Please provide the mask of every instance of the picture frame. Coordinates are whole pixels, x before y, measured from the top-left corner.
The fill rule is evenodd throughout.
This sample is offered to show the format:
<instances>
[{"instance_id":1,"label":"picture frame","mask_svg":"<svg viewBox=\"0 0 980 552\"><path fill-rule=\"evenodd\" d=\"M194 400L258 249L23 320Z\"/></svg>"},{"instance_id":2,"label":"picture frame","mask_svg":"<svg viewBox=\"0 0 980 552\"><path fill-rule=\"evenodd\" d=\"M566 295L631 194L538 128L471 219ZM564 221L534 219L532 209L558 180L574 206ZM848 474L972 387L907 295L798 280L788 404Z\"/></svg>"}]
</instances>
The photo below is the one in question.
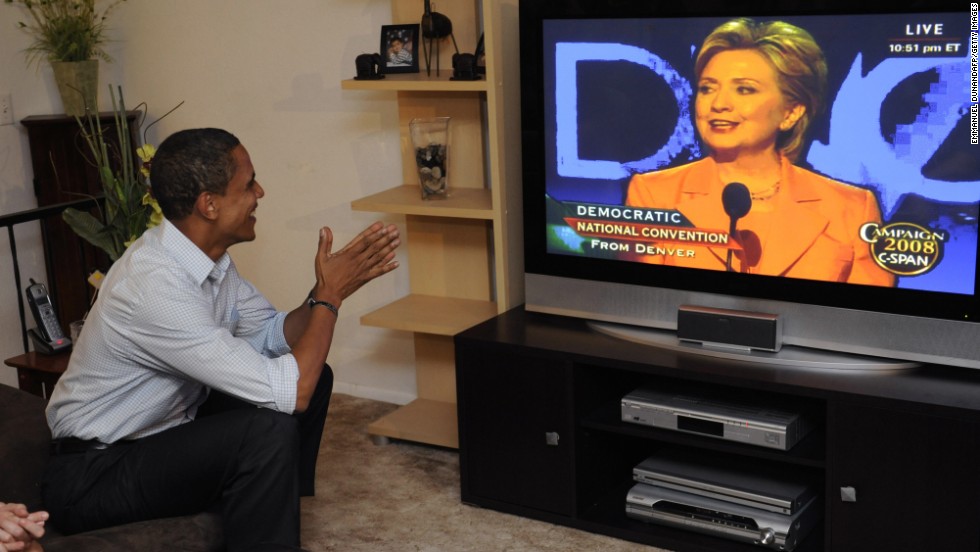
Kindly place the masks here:
<instances>
[{"instance_id":1,"label":"picture frame","mask_svg":"<svg viewBox=\"0 0 980 552\"><path fill-rule=\"evenodd\" d=\"M385 25L381 27L380 44L380 52L382 59L381 72L385 74L412 73L419 73L419 63L418 50L420 31L420 24L406 24L402 25Z\"/></svg>"}]
</instances>

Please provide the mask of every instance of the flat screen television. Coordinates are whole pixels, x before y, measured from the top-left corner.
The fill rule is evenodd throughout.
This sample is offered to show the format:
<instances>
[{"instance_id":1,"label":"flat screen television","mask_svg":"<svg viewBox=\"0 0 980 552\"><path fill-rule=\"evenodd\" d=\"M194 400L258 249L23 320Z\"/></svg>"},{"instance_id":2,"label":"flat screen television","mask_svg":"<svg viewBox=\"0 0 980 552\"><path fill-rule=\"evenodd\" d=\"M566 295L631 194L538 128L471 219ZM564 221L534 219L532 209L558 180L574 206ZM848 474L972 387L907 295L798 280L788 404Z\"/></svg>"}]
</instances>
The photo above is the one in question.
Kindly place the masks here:
<instances>
[{"instance_id":1,"label":"flat screen television","mask_svg":"<svg viewBox=\"0 0 980 552\"><path fill-rule=\"evenodd\" d=\"M781 321L783 350L825 351L829 367L851 355L980 368L980 297L978 293L978 223L980 200L980 148L977 144L977 14L968 2L915 2L903 5L856 0L845 2L661 2L539 0L520 2L521 69L526 309L587 319L630 338L676 331L678 309L687 305L775 315ZM757 76L752 71L777 71L771 58L749 60L721 53L746 49L726 43L695 72L703 41L720 26L740 18L761 22L783 22L808 32L826 59L825 88L805 71L790 86L779 72ZM793 106L802 103L811 120L794 154L782 148L796 123ZM778 172L753 171L752 154L767 155L774 140ZM769 112L757 121L760 95L768 92ZM799 55L812 72L813 53ZM750 179L725 179L734 169ZM751 64L763 59L768 70Z\"/></svg>"}]
</instances>

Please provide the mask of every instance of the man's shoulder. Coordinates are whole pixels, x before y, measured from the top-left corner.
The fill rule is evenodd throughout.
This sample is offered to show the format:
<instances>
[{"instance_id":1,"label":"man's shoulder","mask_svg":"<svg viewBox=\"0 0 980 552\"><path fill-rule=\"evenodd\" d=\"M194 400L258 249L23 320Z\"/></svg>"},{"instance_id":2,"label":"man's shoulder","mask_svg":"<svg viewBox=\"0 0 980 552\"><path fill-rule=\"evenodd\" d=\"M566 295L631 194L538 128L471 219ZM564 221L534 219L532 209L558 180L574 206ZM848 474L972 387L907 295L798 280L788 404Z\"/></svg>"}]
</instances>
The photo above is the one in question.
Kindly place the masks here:
<instances>
[{"instance_id":1,"label":"man's shoulder","mask_svg":"<svg viewBox=\"0 0 980 552\"><path fill-rule=\"evenodd\" d=\"M114 263L104 284L105 292L135 301L139 299L149 292L158 296L167 296L185 287L194 285L192 276L173 253L154 237L144 235L144 238L130 246L122 257Z\"/></svg>"},{"instance_id":2,"label":"man's shoulder","mask_svg":"<svg viewBox=\"0 0 980 552\"><path fill-rule=\"evenodd\" d=\"M146 231L141 239L131 245L120 259L115 263L121 263L122 272L132 275L151 273L159 271L170 272L179 265L173 252L169 250L160 238L159 232Z\"/></svg>"}]
</instances>

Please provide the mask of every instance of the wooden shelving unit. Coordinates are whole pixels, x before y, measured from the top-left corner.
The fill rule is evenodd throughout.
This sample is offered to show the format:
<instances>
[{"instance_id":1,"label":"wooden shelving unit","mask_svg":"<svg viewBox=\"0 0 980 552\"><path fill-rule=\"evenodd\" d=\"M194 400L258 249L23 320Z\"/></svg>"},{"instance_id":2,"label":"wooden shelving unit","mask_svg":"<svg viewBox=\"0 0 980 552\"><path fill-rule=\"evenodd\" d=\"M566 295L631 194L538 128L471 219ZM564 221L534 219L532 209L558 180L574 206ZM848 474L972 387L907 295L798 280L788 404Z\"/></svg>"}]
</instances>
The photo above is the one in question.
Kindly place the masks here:
<instances>
[{"instance_id":1,"label":"wooden shelving unit","mask_svg":"<svg viewBox=\"0 0 980 552\"><path fill-rule=\"evenodd\" d=\"M427 201L420 199L419 185L402 185L352 202L353 210L393 213L409 215L435 216L473 219L492 220L494 215L491 190L466 188L453 190L451 200L431 200Z\"/></svg>"},{"instance_id":2,"label":"wooden shelving unit","mask_svg":"<svg viewBox=\"0 0 980 552\"><path fill-rule=\"evenodd\" d=\"M362 317L361 324L413 332L418 399L370 425L368 432L377 437L408 440L452 448L458 448L453 335L523 303L523 263L520 158L520 111L517 0L433 2L433 9L450 18L460 52L473 52L482 31L485 37L487 76L477 81L451 81L453 45L447 38L441 44L440 74L433 59L429 76L422 60L419 74L388 75L382 80L345 80L340 84L344 90L391 91L398 104L402 154L402 181L382 192L352 201L353 210L399 214L407 217L403 233L410 274L411 294ZM422 200L407 126L413 117L451 116L449 195L445 200ZM423 0L392 0L393 25L419 22L424 11ZM416 56L422 56L421 45L416 45Z\"/></svg>"}]
</instances>

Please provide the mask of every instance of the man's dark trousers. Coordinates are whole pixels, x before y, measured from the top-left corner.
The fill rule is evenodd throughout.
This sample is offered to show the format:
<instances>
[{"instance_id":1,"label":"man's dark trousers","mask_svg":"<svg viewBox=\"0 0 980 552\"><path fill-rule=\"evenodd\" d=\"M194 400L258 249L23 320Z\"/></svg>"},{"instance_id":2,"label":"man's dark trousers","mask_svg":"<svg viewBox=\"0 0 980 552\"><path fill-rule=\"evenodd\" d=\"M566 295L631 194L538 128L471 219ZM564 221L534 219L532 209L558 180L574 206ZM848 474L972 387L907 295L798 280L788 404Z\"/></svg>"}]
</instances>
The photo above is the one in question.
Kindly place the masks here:
<instances>
[{"instance_id":1,"label":"man's dark trousers","mask_svg":"<svg viewBox=\"0 0 980 552\"><path fill-rule=\"evenodd\" d=\"M247 550L258 545L299 546L299 496L313 494L316 461L333 385L333 372L326 364L308 408L303 414L290 415L256 407L213 391L195 420L141 439L115 444L103 449L96 448L53 454L47 467L42 491L52 524L64 533L73 533L149 519L186 515L208 510L220 512L228 551Z\"/></svg>"}]
</instances>

